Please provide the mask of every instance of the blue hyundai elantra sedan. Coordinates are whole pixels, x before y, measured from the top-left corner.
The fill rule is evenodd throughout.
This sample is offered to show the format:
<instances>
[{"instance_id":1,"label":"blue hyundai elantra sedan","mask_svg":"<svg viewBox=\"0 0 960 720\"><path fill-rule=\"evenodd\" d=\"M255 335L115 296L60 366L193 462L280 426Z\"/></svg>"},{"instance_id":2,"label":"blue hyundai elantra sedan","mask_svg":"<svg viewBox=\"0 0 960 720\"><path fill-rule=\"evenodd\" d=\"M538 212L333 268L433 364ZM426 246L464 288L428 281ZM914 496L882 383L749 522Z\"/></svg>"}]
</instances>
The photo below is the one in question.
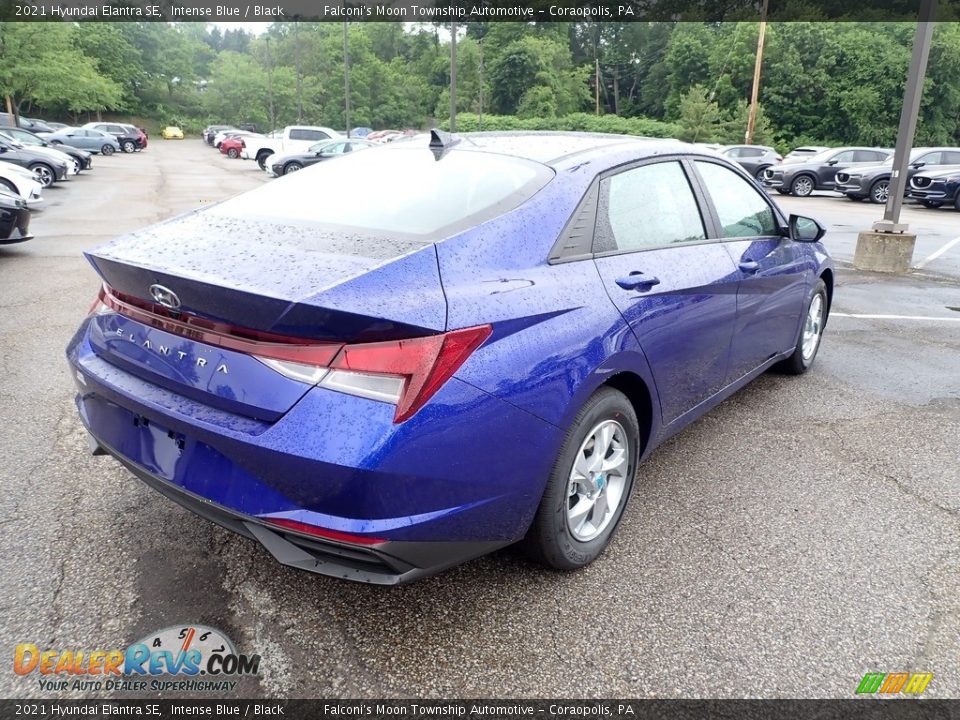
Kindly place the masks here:
<instances>
[{"instance_id":1,"label":"blue hyundai elantra sedan","mask_svg":"<svg viewBox=\"0 0 960 720\"><path fill-rule=\"evenodd\" d=\"M386 585L410 581L516 542L553 569L576 569L593 561L611 540L636 483L639 464L656 446L772 366L800 375L813 365L830 308L835 276L816 220L785 215L746 173L723 158L678 142L573 133L484 133L455 136L433 134L321 164L247 193L125 236L86 254L103 281L99 297L68 347L79 411L95 453L109 453L154 489L208 519L259 542L281 563L326 575Z\"/></svg>"}]
</instances>

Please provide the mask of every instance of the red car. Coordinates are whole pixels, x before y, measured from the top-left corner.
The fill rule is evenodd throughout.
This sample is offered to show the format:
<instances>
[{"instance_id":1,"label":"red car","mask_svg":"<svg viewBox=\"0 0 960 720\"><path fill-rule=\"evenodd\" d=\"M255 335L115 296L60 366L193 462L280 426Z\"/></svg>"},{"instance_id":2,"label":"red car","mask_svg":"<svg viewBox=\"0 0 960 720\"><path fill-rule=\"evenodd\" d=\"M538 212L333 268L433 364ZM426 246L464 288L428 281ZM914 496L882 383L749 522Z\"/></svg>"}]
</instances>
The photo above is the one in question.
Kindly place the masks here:
<instances>
[{"instance_id":1,"label":"red car","mask_svg":"<svg viewBox=\"0 0 960 720\"><path fill-rule=\"evenodd\" d=\"M228 137L221 142L219 149L222 154L225 154L232 159L238 158L244 145L242 137Z\"/></svg>"}]
</instances>

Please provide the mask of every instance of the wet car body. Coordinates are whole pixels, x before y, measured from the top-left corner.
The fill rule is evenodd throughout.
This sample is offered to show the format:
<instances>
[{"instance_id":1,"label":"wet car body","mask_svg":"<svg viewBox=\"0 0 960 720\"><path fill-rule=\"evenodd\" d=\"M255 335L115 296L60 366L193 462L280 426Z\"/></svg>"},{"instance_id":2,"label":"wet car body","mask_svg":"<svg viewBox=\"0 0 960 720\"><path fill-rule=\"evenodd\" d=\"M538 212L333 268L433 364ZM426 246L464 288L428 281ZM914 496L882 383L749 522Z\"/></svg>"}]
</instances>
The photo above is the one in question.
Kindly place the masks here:
<instances>
[{"instance_id":1,"label":"wet car body","mask_svg":"<svg viewBox=\"0 0 960 720\"><path fill-rule=\"evenodd\" d=\"M99 302L67 347L80 415L97 449L113 455L141 479L178 503L260 543L283 564L341 578L387 584L410 581L527 537L568 432L598 392L634 397L643 422L633 463L762 372L795 353L812 288L832 286L833 268L817 236L795 242L784 215L739 167L680 143L583 134L473 134L451 139L435 132L429 147L415 140L325 163L235 198L132 234L87 254L105 284ZM615 247L618 231L638 229L617 186L623 179L670 197L682 191L691 212L672 219L694 233L636 251ZM717 205L702 188L721 194L738 182L752 211ZM395 190L374 206L363 200L364 189L379 196L381 185ZM647 172L680 184L646 183ZM656 203L638 209L663 216ZM628 214L611 220L613 204Z\"/></svg>"}]
</instances>

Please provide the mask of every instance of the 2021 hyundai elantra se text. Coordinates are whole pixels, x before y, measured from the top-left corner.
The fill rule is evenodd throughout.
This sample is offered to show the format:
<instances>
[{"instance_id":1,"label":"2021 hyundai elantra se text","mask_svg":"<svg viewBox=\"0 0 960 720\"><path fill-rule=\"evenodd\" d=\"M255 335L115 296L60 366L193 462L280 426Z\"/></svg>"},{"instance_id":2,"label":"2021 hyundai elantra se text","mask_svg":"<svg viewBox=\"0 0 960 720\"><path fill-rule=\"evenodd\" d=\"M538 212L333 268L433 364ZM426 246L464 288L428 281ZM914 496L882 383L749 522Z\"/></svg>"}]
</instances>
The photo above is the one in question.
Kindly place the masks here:
<instances>
[{"instance_id":1,"label":"2021 hyundai elantra se text","mask_svg":"<svg viewBox=\"0 0 960 720\"><path fill-rule=\"evenodd\" d=\"M681 143L602 135L537 133L445 135L432 135L318 165L226 201L130 234L86 254L104 282L98 299L66 351L78 389L77 404L95 451L112 454L150 486L203 516L262 543L278 561L318 573L374 583L406 582L521 540L534 557L555 568L574 570L598 557L619 524L640 462L659 444L774 364L800 375L814 363L833 294L833 266L820 241L824 230L812 219L785 216L748 175L725 159Z\"/></svg>"}]
</instances>

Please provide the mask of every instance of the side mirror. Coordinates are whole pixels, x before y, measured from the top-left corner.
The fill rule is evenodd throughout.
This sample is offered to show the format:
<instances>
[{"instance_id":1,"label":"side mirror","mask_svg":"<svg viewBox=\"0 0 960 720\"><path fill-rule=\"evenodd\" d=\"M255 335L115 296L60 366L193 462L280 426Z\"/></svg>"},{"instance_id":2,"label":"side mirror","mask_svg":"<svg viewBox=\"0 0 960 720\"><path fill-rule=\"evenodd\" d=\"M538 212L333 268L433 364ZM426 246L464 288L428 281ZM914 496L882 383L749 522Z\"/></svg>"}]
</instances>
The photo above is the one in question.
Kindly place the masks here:
<instances>
[{"instance_id":1,"label":"side mirror","mask_svg":"<svg viewBox=\"0 0 960 720\"><path fill-rule=\"evenodd\" d=\"M837 164L838 164L838 160L834 159L832 159L827 162L827 165L833 166Z\"/></svg>"},{"instance_id":2,"label":"side mirror","mask_svg":"<svg viewBox=\"0 0 960 720\"><path fill-rule=\"evenodd\" d=\"M926 165L926 162L922 161L917 161L919 162L912 163L910 167L918 169Z\"/></svg>"},{"instance_id":3,"label":"side mirror","mask_svg":"<svg viewBox=\"0 0 960 720\"><path fill-rule=\"evenodd\" d=\"M819 241L825 235L826 230L820 223L813 219L808 217L791 214L789 218L789 224L788 235L791 240L798 242L814 243Z\"/></svg>"}]
</instances>

